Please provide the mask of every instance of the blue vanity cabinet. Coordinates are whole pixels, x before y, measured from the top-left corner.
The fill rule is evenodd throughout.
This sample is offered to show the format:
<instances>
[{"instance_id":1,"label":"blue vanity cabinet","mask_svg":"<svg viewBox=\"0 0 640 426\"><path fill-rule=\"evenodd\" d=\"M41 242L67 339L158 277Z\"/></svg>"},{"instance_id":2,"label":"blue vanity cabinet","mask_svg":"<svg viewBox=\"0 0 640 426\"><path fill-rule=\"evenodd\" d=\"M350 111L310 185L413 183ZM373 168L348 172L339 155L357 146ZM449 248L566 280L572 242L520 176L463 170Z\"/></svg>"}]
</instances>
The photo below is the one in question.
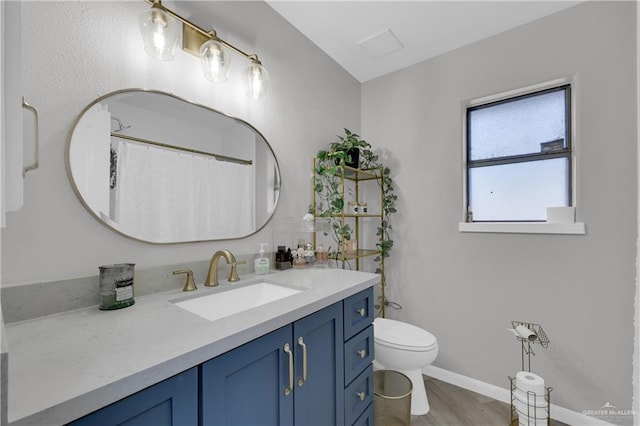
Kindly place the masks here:
<instances>
[{"instance_id":1,"label":"blue vanity cabinet","mask_svg":"<svg viewBox=\"0 0 640 426\"><path fill-rule=\"evenodd\" d=\"M343 322L342 301L293 323L293 331L295 351L295 361L294 424L303 426L312 425L343 425L344 413L344 384ZM306 381L304 374L305 360L307 367Z\"/></svg>"},{"instance_id":2,"label":"blue vanity cabinet","mask_svg":"<svg viewBox=\"0 0 640 426\"><path fill-rule=\"evenodd\" d=\"M344 382L342 301L211 360L202 365L200 380L200 426L225 425L305 425L341 425L344 421L344 406L343 402Z\"/></svg>"},{"instance_id":3,"label":"blue vanity cabinet","mask_svg":"<svg viewBox=\"0 0 640 426\"><path fill-rule=\"evenodd\" d=\"M201 368L200 385L200 425L293 425L293 400L291 392L285 392L289 385L289 361L283 345L288 344L291 351L292 327L286 326L217 357L203 364Z\"/></svg>"},{"instance_id":4,"label":"blue vanity cabinet","mask_svg":"<svg viewBox=\"0 0 640 426\"><path fill-rule=\"evenodd\" d=\"M372 307L373 289L368 289L258 338L195 367L73 422L74 426L104 425L147 426L197 426L238 425L283 426L370 425L372 421L372 366L373 352Z\"/></svg>"},{"instance_id":5,"label":"blue vanity cabinet","mask_svg":"<svg viewBox=\"0 0 640 426\"><path fill-rule=\"evenodd\" d=\"M74 426L107 426L111 425L134 426L146 426L197 425L198 419L198 386L197 367L193 368L161 382L131 396L110 405L71 423Z\"/></svg>"},{"instance_id":6,"label":"blue vanity cabinet","mask_svg":"<svg viewBox=\"0 0 640 426\"><path fill-rule=\"evenodd\" d=\"M374 318L373 289L369 288L347 298L343 301L344 313L344 381L345 391L344 402L345 422L346 426L372 424L373 420L372 414L373 400L373 373L372 362L374 358L374 338L372 322Z\"/></svg>"}]
</instances>

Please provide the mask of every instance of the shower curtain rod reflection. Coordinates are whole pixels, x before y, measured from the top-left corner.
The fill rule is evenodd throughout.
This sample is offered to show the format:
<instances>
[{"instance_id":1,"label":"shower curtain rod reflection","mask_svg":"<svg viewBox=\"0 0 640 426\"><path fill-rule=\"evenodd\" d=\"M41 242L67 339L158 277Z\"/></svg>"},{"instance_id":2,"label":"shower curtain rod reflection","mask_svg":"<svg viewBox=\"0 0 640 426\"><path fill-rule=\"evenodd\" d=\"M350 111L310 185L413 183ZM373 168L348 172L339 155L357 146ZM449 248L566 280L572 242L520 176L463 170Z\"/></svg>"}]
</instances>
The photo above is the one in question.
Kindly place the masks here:
<instances>
[{"instance_id":1,"label":"shower curtain rod reflection","mask_svg":"<svg viewBox=\"0 0 640 426\"><path fill-rule=\"evenodd\" d=\"M111 136L117 138L165 148L186 152L198 154L213 157L218 160L246 165L252 165L252 160L246 160L222 155L178 146L166 144L150 140L135 137L112 132L111 131Z\"/></svg>"}]
</instances>

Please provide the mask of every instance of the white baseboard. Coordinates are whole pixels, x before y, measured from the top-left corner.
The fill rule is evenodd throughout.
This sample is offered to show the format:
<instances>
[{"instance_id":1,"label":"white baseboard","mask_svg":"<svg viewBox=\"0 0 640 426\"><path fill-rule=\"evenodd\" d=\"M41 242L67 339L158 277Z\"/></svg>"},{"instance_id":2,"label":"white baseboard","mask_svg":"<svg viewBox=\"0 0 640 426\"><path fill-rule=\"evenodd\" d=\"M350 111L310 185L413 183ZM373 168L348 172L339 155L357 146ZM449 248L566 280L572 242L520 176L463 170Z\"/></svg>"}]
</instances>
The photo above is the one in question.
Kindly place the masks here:
<instances>
[{"instance_id":1,"label":"white baseboard","mask_svg":"<svg viewBox=\"0 0 640 426\"><path fill-rule=\"evenodd\" d=\"M454 385L486 396L505 403L510 404L510 390L484 382L456 373L437 367L430 365L422 369L423 374ZM610 423L552 404L551 405L550 412L553 419L570 425L579 426L615 426Z\"/></svg>"}]
</instances>

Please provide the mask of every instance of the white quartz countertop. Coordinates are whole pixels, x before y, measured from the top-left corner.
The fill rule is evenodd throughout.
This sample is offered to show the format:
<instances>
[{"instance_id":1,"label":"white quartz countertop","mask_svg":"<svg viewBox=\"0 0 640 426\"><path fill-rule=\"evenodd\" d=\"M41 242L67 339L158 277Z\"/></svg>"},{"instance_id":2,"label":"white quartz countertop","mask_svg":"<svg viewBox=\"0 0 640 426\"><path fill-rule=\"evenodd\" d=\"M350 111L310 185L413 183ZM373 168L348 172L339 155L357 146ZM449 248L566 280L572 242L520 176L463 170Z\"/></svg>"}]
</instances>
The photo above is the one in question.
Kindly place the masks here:
<instances>
[{"instance_id":1,"label":"white quartz countertop","mask_svg":"<svg viewBox=\"0 0 640 426\"><path fill-rule=\"evenodd\" d=\"M4 325L8 350L8 420L11 425L60 425L83 416L201 363L310 314L380 282L380 275L335 269L306 269L283 271L260 276L248 276L233 284L225 282L215 288L207 288L199 284L197 292L185 293L179 289L136 298L136 303L132 307L111 311L101 311L95 307ZM304 289L300 293L211 322L172 304L177 299L209 294L258 280Z\"/></svg>"}]
</instances>

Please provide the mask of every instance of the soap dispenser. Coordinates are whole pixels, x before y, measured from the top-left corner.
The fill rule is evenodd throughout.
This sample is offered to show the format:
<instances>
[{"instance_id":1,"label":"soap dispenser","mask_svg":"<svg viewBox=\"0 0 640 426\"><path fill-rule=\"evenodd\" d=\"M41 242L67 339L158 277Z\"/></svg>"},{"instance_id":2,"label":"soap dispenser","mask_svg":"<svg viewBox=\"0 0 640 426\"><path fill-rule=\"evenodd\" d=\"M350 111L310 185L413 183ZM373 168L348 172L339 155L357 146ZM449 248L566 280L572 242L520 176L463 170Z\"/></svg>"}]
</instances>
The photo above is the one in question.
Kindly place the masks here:
<instances>
[{"instance_id":1,"label":"soap dispenser","mask_svg":"<svg viewBox=\"0 0 640 426\"><path fill-rule=\"evenodd\" d=\"M261 243L259 253L255 259L254 263L254 267L255 273L259 275L268 274L270 270L270 261L268 257L266 257L264 247L268 245L268 243Z\"/></svg>"}]
</instances>

